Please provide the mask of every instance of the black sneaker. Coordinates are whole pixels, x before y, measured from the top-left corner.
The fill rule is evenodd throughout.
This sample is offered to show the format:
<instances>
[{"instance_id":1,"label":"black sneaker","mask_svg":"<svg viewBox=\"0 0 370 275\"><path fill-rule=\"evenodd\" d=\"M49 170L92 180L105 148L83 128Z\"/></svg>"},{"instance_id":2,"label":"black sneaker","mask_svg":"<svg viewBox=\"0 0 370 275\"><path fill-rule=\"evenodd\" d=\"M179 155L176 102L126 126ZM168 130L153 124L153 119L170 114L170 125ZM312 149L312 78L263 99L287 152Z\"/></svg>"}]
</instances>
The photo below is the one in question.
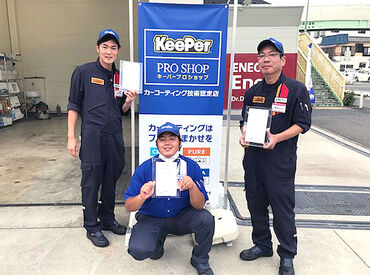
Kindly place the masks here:
<instances>
[{"instance_id":1,"label":"black sneaker","mask_svg":"<svg viewBox=\"0 0 370 275\"><path fill-rule=\"evenodd\" d=\"M253 246L252 248L241 251L240 256L241 259L247 261L251 261L256 259L260 257L271 257L273 254L272 250L263 250L257 246Z\"/></svg>"},{"instance_id":2,"label":"black sneaker","mask_svg":"<svg viewBox=\"0 0 370 275\"><path fill-rule=\"evenodd\" d=\"M279 271L279 275L294 275L294 272L293 259L289 258L281 258L280 263Z\"/></svg>"},{"instance_id":3,"label":"black sneaker","mask_svg":"<svg viewBox=\"0 0 370 275\"><path fill-rule=\"evenodd\" d=\"M213 271L208 263L206 264L198 264L194 263L192 259L191 260L191 265L197 270L198 274L199 275L214 275Z\"/></svg>"},{"instance_id":4,"label":"black sneaker","mask_svg":"<svg viewBox=\"0 0 370 275\"><path fill-rule=\"evenodd\" d=\"M98 247L105 247L109 245L109 241L108 240L103 234L101 231L98 231L93 233L87 232L86 235L88 239L90 239L93 244Z\"/></svg>"},{"instance_id":5,"label":"black sneaker","mask_svg":"<svg viewBox=\"0 0 370 275\"><path fill-rule=\"evenodd\" d=\"M126 226L120 225L115 219L111 225L103 224L102 228L103 230L107 230L112 232L118 235L123 235L125 234L127 229Z\"/></svg>"}]
</instances>

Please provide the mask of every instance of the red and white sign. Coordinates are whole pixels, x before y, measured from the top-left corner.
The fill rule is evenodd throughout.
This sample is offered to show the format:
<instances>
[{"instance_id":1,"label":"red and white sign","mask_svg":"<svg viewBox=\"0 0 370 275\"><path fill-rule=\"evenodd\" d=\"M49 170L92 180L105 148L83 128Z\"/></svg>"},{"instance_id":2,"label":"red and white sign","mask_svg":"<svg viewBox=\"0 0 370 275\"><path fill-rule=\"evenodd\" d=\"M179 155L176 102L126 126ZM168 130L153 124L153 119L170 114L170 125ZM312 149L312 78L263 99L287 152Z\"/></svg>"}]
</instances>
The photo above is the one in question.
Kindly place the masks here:
<instances>
[{"instance_id":1,"label":"red and white sign","mask_svg":"<svg viewBox=\"0 0 370 275\"><path fill-rule=\"evenodd\" d=\"M245 91L263 79L263 76L258 68L257 55L256 53L251 54L249 53L236 53L234 59L233 77L234 79L232 90L232 100L231 109L242 109ZM286 53L286 63L283 69L284 74L291 78L296 78L297 62L297 53ZM230 58L230 54L227 54L226 67L225 91L224 102L224 109L227 109L228 92L229 84L229 76Z\"/></svg>"},{"instance_id":2,"label":"red and white sign","mask_svg":"<svg viewBox=\"0 0 370 275\"><path fill-rule=\"evenodd\" d=\"M183 148L183 155L188 157L195 161L201 166L203 166L200 164L210 164L210 149L212 148Z\"/></svg>"},{"instance_id":3,"label":"red and white sign","mask_svg":"<svg viewBox=\"0 0 370 275\"><path fill-rule=\"evenodd\" d=\"M186 156L210 156L210 148L183 148L183 155Z\"/></svg>"}]
</instances>

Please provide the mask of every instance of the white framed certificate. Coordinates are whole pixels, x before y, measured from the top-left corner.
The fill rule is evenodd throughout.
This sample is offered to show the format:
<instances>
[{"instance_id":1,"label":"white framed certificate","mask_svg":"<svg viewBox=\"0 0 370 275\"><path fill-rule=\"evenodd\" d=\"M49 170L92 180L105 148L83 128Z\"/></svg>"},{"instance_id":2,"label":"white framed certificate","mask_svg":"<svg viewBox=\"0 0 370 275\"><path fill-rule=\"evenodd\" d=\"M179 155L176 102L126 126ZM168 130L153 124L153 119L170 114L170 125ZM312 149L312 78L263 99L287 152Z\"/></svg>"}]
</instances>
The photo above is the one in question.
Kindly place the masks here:
<instances>
[{"instance_id":1,"label":"white framed certificate","mask_svg":"<svg viewBox=\"0 0 370 275\"><path fill-rule=\"evenodd\" d=\"M152 177L155 182L155 188L154 192L153 197L165 198L176 197L180 197L180 191L178 183L179 180L180 162L179 160L168 162L162 160L157 158L152 158Z\"/></svg>"},{"instance_id":2,"label":"white framed certificate","mask_svg":"<svg viewBox=\"0 0 370 275\"><path fill-rule=\"evenodd\" d=\"M252 146L263 147L264 143L268 142L267 128L270 128L272 115L271 108L267 108L250 106L246 106L245 115L245 124L246 128L245 133L245 141L249 143Z\"/></svg>"},{"instance_id":3,"label":"white framed certificate","mask_svg":"<svg viewBox=\"0 0 370 275\"><path fill-rule=\"evenodd\" d=\"M120 90L124 91L124 92L128 90L138 91L140 94L142 91L142 84L143 74L142 63L137 62L133 62L122 60L120 60Z\"/></svg>"}]
</instances>

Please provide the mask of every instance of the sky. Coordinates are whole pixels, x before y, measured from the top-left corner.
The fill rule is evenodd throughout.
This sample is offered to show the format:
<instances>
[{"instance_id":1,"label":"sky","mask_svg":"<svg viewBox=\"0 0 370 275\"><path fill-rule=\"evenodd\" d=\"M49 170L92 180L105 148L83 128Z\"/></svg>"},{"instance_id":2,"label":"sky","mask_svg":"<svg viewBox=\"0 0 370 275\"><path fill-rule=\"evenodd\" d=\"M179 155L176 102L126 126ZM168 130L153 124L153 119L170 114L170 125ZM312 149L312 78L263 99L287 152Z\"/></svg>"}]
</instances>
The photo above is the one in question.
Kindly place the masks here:
<instances>
[{"instance_id":1,"label":"sky","mask_svg":"<svg viewBox=\"0 0 370 275\"><path fill-rule=\"evenodd\" d=\"M363 5L370 5L370 1L368 0L309 0L309 5L311 6L315 6L342 5L354 5L358 4ZM306 6L308 1L306 0L264 0L267 2L271 3L272 5L285 6Z\"/></svg>"}]
</instances>

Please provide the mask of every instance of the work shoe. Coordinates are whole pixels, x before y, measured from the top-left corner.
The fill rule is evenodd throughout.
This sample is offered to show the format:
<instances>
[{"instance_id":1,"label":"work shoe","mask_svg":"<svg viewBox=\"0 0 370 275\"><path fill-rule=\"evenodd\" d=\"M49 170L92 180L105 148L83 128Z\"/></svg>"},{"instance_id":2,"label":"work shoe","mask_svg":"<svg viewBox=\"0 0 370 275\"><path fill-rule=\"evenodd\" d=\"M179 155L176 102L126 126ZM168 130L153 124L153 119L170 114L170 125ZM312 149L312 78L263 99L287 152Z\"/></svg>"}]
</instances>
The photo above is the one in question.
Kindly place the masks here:
<instances>
[{"instance_id":1,"label":"work shoe","mask_svg":"<svg viewBox=\"0 0 370 275\"><path fill-rule=\"evenodd\" d=\"M241 251L240 256L241 259L247 261L251 261L256 259L260 257L271 257L273 254L272 250L263 250L257 246L253 246L252 248Z\"/></svg>"},{"instance_id":2,"label":"work shoe","mask_svg":"<svg viewBox=\"0 0 370 275\"><path fill-rule=\"evenodd\" d=\"M204 264L198 264L194 263L192 259L191 260L191 265L197 270L198 274L199 275L212 275L214 274L213 271L208 263Z\"/></svg>"},{"instance_id":3,"label":"work shoe","mask_svg":"<svg viewBox=\"0 0 370 275\"><path fill-rule=\"evenodd\" d=\"M279 275L294 275L294 272L293 259L289 258L281 258L280 263L279 271Z\"/></svg>"},{"instance_id":4,"label":"work shoe","mask_svg":"<svg viewBox=\"0 0 370 275\"><path fill-rule=\"evenodd\" d=\"M108 240L103 234L101 231L98 231L93 233L87 232L86 235L88 239L90 239L93 244L98 247L105 247L109 245L109 241Z\"/></svg>"},{"instance_id":5,"label":"work shoe","mask_svg":"<svg viewBox=\"0 0 370 275\"><path fill-rule=\"evenodd\" d=\"M112 232L118 235L124 235L126 232L126 226L120 225L115 219L111 225L103 224L102 228L103 230L107 230Z\"/></svg>"}]
</instances>

